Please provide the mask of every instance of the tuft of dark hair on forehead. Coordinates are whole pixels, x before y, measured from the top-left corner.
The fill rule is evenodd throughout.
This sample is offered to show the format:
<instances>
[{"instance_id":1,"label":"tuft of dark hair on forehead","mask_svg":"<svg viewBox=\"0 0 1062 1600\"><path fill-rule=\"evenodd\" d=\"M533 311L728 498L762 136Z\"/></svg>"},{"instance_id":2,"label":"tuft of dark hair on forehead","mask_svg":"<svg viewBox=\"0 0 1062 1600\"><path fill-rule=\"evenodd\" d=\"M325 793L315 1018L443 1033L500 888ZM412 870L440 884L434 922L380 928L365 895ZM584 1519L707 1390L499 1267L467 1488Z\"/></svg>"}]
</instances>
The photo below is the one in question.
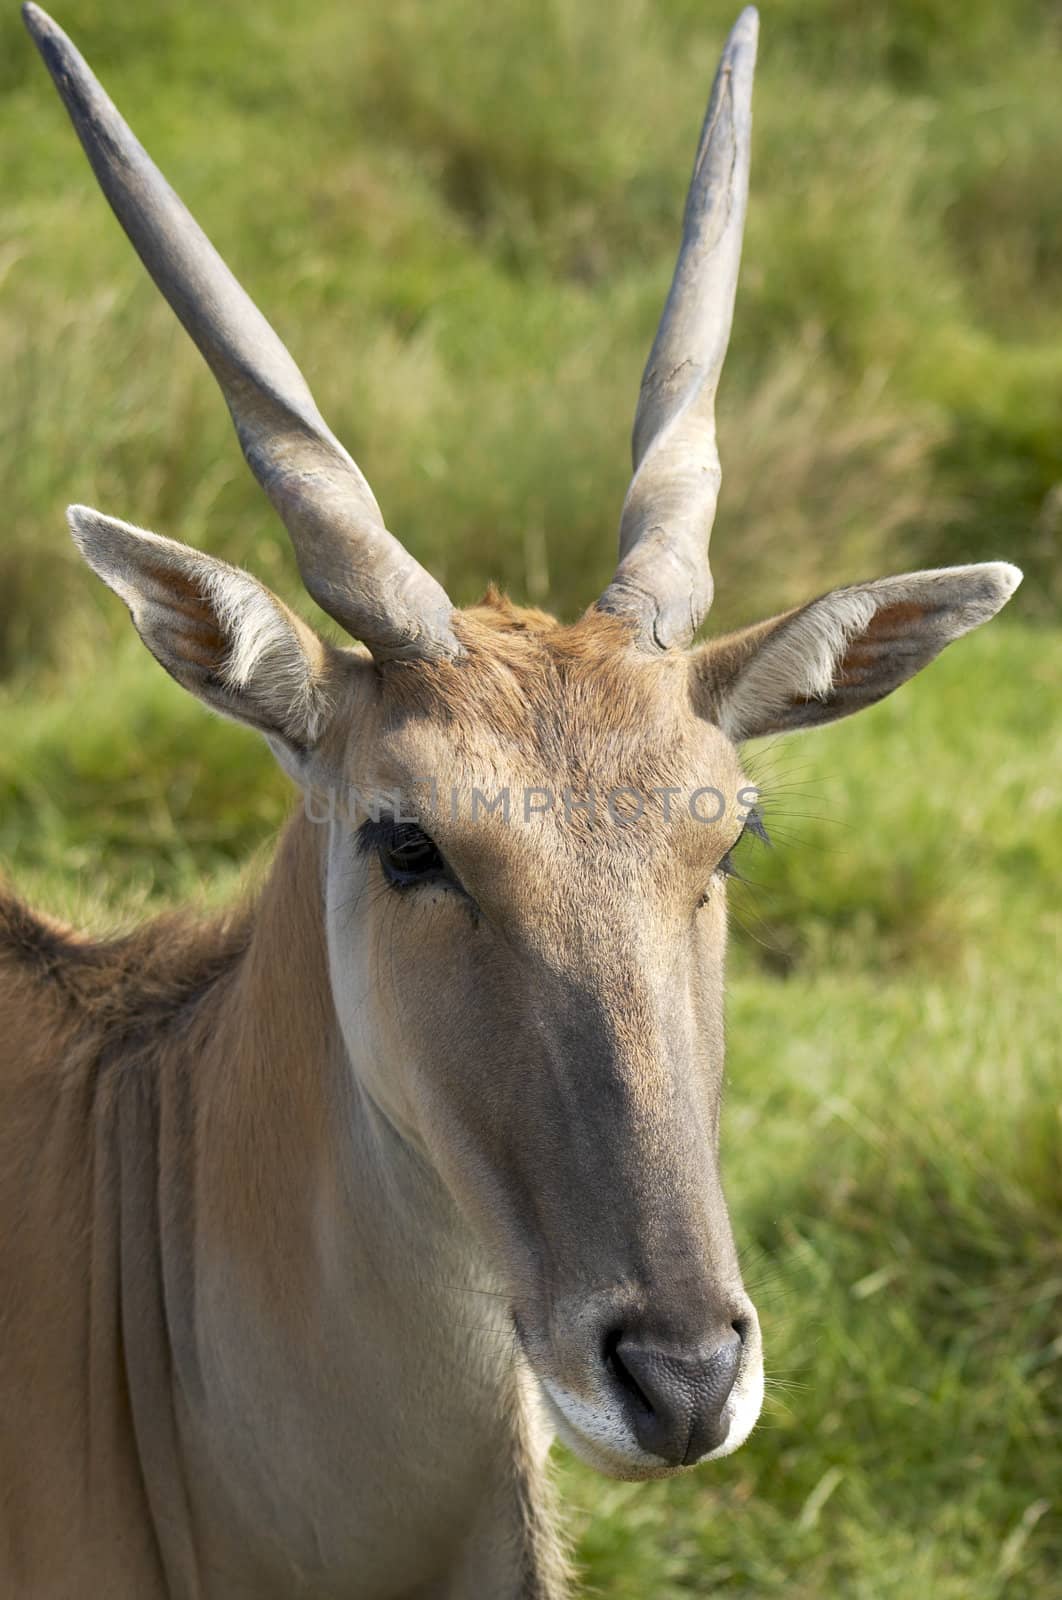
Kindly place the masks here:
<instances>
[{"instance_id":1,"label":"tuft of dark hair on forehead","mask_svg":"<svg viewBox=\"0 0 1062 1600\"><path fill-rule=\"evenodd\" d=\"M498 689L508 677L525 692L573 678L598 678L603 688L627 682L649 682L660 664L634 648L629 624L602 611L590 610L576 622L562 622L533 606L518 606L491 584L479 604L454 613L454 631L464 647L464 655L454 661L391 661L381 669L392 693L410 704L461 700L474 679Z\"/></svg>"},{"instance_id":2,"label":"tuft of dark hair on forehead","mask_svg":"<svg viewBox=\"0 0 1062 1600\"><path fill-rule=\"evenodd\" d=\"M683 742L683 719L689 720L685 653L653 658L637 648L628 622L592 608L573 624L563 624L537 609L520 607L492 587L480 605L455 613L452 626L465 651L458 660L391 662L379 669L386 717L396 720L420 719L448 727L448 738L474 763L483 758L483 734L522 750L543 772L574 774L595 772L607 788L606 773L622 770L624 783L666 781L672 755Z\"/></svg>"},{"instance_id":3,"label":"tuft of dark hair on forehead","mask_svg":"<svg viewBox=\"0 0 1062 1600\"><path fill-rule=\"evenodd\" d=\"M482 619L486 624L521 633L545 633L558 631L563 627L556 618L539 608L519 606L495 584L490 582L477 606L465 610L461 615L474 616L484 613Z\"/></svg>"},{"instance_id":4,"label":"tuft of dark hair on forehead","mask_svg":"<svg viewBox=\"0 0 1062 1600\"><path fill-rule=\"evenodd\" d=\"M382 670L387 692L405 709L457 715L475 705L480 711L489 706L503 714L507 705L529 711L555 703L558 690L572 686L599 697L603 705L648 692L661 681L660 663L635 650L631 629L624 620L591 608L573 624L563 624L539 609L519 606L491 585L480 604L454 614L454 629L465 650L459 660L390 662Z\"/></svg>"}]
</instances>

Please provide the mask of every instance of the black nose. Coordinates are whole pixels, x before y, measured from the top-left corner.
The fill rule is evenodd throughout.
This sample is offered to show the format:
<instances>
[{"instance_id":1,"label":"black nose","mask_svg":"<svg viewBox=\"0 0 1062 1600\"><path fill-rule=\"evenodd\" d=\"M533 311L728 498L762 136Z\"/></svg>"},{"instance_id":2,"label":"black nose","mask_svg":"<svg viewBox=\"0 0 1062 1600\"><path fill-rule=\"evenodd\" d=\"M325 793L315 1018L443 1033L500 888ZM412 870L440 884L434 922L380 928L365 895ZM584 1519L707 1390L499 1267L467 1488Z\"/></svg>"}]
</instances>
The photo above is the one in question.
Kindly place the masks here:
<instances>
[{"instance_id":1,"label":"black nose","mask_svg":"<svg viewBox=\"0 0 1062 1600\"><path fill-rule=\"evenodd\" d=\"M641 1448L672 1465L690 1465L724 1442L730 1423L722 1414L739 1370L743 1341L739 1327L731 1326L721 1336L691 1348L619 1331L606 1339L603 1354L613 1388L619 1394Z\"/></svg>"}]
</instances>

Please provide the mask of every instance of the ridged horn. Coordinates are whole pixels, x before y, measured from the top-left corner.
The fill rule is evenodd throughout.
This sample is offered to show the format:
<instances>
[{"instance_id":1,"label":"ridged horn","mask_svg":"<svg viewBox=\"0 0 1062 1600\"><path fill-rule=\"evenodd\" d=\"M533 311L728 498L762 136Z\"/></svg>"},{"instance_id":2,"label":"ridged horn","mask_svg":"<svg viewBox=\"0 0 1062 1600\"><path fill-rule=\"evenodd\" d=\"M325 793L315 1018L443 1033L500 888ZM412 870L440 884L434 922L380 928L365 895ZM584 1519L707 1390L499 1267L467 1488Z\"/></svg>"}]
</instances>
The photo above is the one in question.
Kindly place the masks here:
<instances>
[{"instance_id":1,"label":"ridged horn","mask_svg":"<svg viewBox=\"0 0 1062 1600\"><path fill-rule=\"evenodd\" d=\"M752 87L758 31L758 12L751 6L740 15L724 47L702 131L685 210L682 243L664 312L642 380L632 439L634 475L625 500L620 525L620 564L598 607L632 619L642 648L659 651L688 644L710 607L713 589L707 551L721 478L715 431L715 397L729 340L738 275L748 191Z\"/></svg>"},{"instance_id":2,"label":"ridged horn","mask_svg":"<svg viewBox=\"0 0 1062 1600\"><path fill-rule=\"evenodd\" d=\"M290 534L305 587L318 604L381 660L395 657L436 659L461 653L451 627L452 605L442 588L387 530L372 491L354 461L326 426L292 357L132 133L70 40L37 5L25 4L23 17L61 96L103 192L146 267L211 368L232 415L244 455Z\"/></svg>"}]
</instances>

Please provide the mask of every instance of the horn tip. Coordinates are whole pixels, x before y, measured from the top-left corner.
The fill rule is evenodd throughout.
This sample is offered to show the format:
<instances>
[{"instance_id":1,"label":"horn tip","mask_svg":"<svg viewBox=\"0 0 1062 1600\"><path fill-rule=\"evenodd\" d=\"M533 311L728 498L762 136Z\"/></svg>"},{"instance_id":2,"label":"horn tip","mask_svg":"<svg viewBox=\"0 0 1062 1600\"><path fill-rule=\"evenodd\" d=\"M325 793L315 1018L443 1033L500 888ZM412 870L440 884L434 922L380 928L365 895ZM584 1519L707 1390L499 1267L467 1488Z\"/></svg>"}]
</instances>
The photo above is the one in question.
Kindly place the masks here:
<instances>
[{"instance_id":1,"label":"horn tip","mask_svg":"<svg viewBox=\"0 0 1062 1600\"><path fill-rule=\"evenodd\" d=\"M760 20L758 8L754 5L749 5L742 10L732 28L727 41L726 54L731 56L742 49L750 49L755 52L758 40Z\"/></svg>"},{"instance_id":2,"label":"horn tip","mask_svg":"<svg viewBox=\"0 0 1062 1600\"><path fill-rule=\"evenodd\" d=\"M78 61L77 53L68 37L51 16L31 0L26 0L21 9L23 21L48 70L62 90L61 80L69 73L72 64Z\"/></svg>"},{"instance_id":3,"label":"horn tip","mask_svg":"<svg viewBox=\"0 0 1062 1600\"><path fill-rule=\"evenodd\" d=\"M50 16L31 0L25 0L21 8L21 13L26 29L38 44L45 38L55 36L61 32Z\"/></svg>"}]
</instances>

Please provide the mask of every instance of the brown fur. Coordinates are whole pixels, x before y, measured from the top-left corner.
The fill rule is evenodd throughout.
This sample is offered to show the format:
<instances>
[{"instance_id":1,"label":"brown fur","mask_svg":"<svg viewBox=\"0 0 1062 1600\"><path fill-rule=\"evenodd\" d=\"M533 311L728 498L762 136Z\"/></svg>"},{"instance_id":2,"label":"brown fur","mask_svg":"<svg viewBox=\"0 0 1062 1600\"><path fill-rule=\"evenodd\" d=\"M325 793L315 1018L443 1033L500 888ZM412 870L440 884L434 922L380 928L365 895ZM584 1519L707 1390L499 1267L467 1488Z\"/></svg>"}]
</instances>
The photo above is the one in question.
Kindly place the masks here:
<instances>
[{"instance_id":1,"label":"brown fur","mask_svg":"<svg viewBox=\"0 0 1062 1600\"><path fill-rule=\"evenodd\" d=\"M142 1036L148 1048L180 1014L231 968L247 947L254 922L250 903L215 919L199 918L186 911L160 915L130 933L114 938L95 938L33 910L9 891L0 891L0 974L13 985L24 983L36 1007L55 1008L69 1027L105 1040Z\"/></svg>"},{"instance_id":2,"label":"brown fur","mask_svg":"<svg viewBox=\"0 0 1062 1600\"><path fill-rule=\"evenodd\" d=\"M569 627L539 609L519 607L492 586L479 605L458 614L454 626L466 653L459 660L434 663L389 662L382 670L387 696L397 709L440 717L456 726L485 718L498 740L544 739L558 727L558 694L572 710L582 713L580 733L604 719L607 728L624 723L648 706L650 696L659 703L660 663L647 660L631 648L630 628L623 620L593 609Z\"/></svg>"},{"instance_id":3,"label":"brown fur","mask_svg":"<svg viewBox=\"0 0 1062 1600\"><path fill-rule=\"evenodd\" d=\"M575 795L627 785L647 794L653 786L681 780L682 761L675 753L689 743L691 719L684 692L684 658L653 660L634 650L628 623L594 609L567 627L541 611L519 607L492 588L480 606L457 615L454 628L466 652L460 660L426 664L391 663L382 670L383 698L382 729L392 731L409 723L443 730L452 755L464 758L467 775L483 760L485 729L492 744L521 759L527 782L568 789ZM589 838L586 816L574 812L571 821L575 836ZM596 842L603 836L600 826L592 832Z\"/></svg>"}]
</instances>

